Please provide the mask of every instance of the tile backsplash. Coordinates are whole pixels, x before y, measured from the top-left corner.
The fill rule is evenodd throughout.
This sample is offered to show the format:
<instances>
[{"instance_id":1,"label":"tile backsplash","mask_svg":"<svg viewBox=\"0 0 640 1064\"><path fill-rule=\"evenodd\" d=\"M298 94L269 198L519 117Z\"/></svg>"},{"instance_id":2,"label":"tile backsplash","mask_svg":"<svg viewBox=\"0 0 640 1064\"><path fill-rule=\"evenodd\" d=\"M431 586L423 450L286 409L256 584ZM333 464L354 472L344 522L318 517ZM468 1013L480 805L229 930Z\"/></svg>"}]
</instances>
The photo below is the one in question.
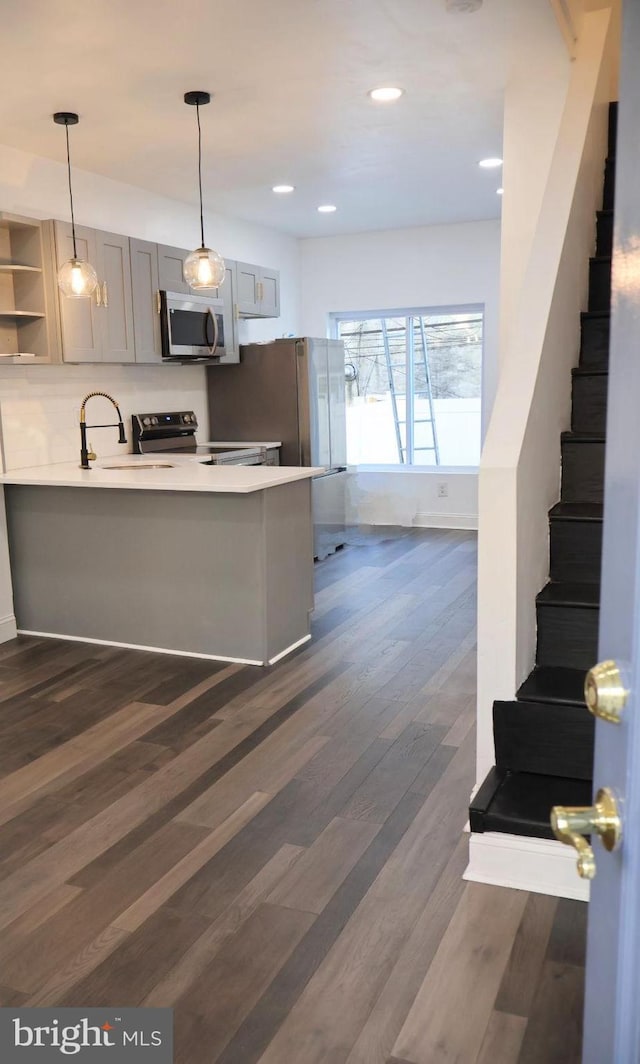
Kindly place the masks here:
<instances>
[{"instance_id":1,"label":"tile backsplash","mask_svg":"<svg viewBox=\"0 0 640 1064\"><path fill-rule=\"evenodd\" d=\"M131 452L131 415L135 412L159 410L195 410L199 423L199 440L209 440L205 369L197 366L128 366L92 364L88 365L14 366L0 367L0 417L4 470L79 460L80 437L78 424L81 401L89 391L107 391L119 404L125 424L128 443L125 448L117 444L117 431L113 428L89 429L88 437L99 458ZM110 423L114 418L114 409L106 400L96 398L88 405L87 422Z\"/></svg>"}]
</instances>

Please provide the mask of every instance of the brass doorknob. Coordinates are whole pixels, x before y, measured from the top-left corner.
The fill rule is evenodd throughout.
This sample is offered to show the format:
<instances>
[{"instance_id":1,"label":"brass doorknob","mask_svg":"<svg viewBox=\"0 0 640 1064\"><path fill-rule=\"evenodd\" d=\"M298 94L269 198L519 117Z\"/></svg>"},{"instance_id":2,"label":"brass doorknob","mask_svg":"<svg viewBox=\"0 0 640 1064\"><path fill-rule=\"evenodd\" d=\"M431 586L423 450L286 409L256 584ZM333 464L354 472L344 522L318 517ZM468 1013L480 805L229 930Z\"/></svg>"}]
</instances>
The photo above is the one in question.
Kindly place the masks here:
<instances>
[{"instance_id":1,"label":"brass doorknob","mask_svg":"<svg viewBox=\"0 0 640 1064\"><path fill-rule=\"evenodd\" d=\"M578 854L577 869L581 878L593 879L596 873L596 863L592 848L584 835L598 834L605 849L610 852L618 847L622 838L622 824L615 796L609 788L602 788L598 791L595 804L591 807L569 807L555 806L551 812L551 826L558 840L575 848Z\"/></svg>"},{"instance_id":2,"label":"brass doorknob","mask_svg":"<svg viewBox=\"0 0 640 1064\"><path fill-rule=\"evenodd\" d=\"M620 723L623 711L629 696L629 691L626 686L619 666L615 661L608 660L594 666L586 675L584 689L585 700L588 708L592 714L600 719L614 723Z\"/></svg>"}]
</instances>

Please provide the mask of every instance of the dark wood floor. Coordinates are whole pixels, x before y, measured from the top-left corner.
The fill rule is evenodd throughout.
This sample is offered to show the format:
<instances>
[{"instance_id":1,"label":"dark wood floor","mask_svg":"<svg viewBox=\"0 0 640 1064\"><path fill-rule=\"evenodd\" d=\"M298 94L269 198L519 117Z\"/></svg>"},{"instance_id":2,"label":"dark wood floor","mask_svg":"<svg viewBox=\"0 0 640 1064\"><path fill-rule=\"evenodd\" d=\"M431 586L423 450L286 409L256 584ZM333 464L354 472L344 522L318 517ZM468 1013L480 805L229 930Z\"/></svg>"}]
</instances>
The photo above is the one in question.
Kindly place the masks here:
<instances>
[{"instance_id":1,"label":"dark wood floor","mask_svg":"<svg viewBox=\"0 0 640 1064\"><path fill-rule=\"evenodd\" d=\"M0 1005L174 1005L177 1064L436 1064L561 1064L579 1062L585 905L464 882L466 809L474 774L475 600L475 537L472 533L418 530L358 537L346 550L318 565L314 642L278 666L264 670L54 641L22 639L0 646L0 982Z\"/></svg>"}]
</instances>

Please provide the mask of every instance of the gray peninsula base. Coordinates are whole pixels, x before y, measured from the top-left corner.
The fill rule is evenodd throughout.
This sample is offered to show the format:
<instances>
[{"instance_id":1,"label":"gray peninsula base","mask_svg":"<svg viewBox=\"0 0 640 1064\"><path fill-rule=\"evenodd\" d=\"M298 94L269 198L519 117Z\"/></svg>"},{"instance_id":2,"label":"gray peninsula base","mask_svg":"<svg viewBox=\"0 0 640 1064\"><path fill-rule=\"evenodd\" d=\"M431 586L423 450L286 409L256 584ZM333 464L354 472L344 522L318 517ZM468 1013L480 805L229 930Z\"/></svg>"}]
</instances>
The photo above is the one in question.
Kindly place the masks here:
<instances>
[{"instance_id":1,"label":"gray peninsula base","mask_svg":"<svg viewBox=\"0 0 640 1064\"><path fill-rule=\"evenodd\" d=\"M5 488L15 608L19 631L197 655L254 664L269 664L309 638L313 591L313 560L310 480L305 479L245 494L188 492L10 485Z\"/></svg>"}]
</instances>

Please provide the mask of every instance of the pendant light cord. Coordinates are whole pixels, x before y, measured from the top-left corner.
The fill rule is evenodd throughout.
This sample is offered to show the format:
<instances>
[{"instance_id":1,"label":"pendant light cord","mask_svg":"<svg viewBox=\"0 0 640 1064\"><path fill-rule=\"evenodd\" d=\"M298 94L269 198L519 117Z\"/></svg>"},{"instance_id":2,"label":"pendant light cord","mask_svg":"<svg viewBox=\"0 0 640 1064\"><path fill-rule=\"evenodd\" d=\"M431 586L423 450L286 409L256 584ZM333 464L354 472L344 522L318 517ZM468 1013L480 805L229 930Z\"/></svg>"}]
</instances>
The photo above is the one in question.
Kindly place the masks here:
<instances>
[{"instance_id":1,"label":"pendant light cord","mask_svg":"<svg viewBox=\"0 0 640 1064\"><path fill-rule=\"evenodd\" d=\"M201 247L205 248L204 233L203 208L202 177L202 139L200 117L200 105L196 103L196 109L198 132L198 166L199 186L200 208L201 242Z\"/></svg>"},{"instance_id":2,"label":"pendant light cord","mask_svg":"<svg viewBox=\"0 0 640 1064\"><path fill-rule=\"evenodd\" d=\"M74 260L77 259L76 237L73 198L71 176L70 150L69 133L69 126L68 122L65 122L68 172L68 178L70 201L73 245L73 254Z\"/></svg>"}]
</instances>

